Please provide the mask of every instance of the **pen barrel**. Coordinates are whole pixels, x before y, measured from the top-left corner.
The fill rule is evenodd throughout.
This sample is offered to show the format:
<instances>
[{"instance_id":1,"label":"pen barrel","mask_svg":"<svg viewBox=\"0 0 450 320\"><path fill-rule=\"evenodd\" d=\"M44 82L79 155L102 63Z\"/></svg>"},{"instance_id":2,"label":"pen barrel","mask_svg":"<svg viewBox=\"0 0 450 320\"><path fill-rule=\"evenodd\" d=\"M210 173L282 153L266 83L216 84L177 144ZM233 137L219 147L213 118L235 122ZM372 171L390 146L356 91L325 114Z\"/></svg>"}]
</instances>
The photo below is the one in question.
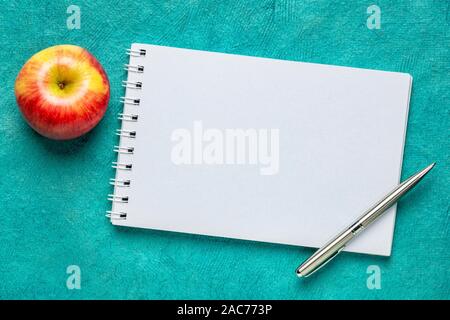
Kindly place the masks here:
<instances>
[{"instance_id":1,"label":"pen barrel","mask_svg":"<svg viewBox=\"0 0 450 320\"><path fill-rule=\"evenodd\" d=\"M348 243L355 235L350 228L348 228L342 232L317 251L307 260L303 264L298 267L296 272L298 276L307 277L321 268L334 258L338 254L345 248L346 243Z\"/></svg>"},{"instance_id":2,"label":"pen barrel","mask_svg":"<svg viewBox=\"0 0 450 320\"><path fill-rule=\"evenodd\" d=\"M418 173L412 176L403 182L399 185L371 208L364 213L358 220L355 224L361 224L364 228L368 226L373 222L379 218L382 214L394 204L404 195L416 185L431 169L434 165L434 163Z\"/></svg>"},{"instance_id":3,"label":"pen barrel","mask_svg":"<svg viewBox=\"0 0 450 320\"><path fill-rule=\"evenodd\" d=\"M325 245L314 253L313 255L297 268L296 272L299 277L306 277L318 270L326 264L345 248L346 244L358 234L378 218L402 196L410 190L434 167L435 163L433 163L416 174L412 176L399 185L360 217L352 225L335 237Z\"/></svg>"}]
</instances>

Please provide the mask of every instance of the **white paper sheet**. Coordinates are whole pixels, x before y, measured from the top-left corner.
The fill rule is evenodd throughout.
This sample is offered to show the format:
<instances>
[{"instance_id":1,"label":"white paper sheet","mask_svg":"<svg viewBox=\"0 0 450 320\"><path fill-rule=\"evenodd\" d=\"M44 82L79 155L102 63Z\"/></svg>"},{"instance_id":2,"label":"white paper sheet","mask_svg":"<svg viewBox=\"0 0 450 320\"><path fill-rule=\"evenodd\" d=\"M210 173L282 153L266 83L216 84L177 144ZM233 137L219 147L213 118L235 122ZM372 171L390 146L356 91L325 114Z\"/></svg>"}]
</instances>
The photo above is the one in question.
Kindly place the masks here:
<instances>
[{"instance_id":1,"label":"white paper sheet","mask_svg":"<svg viewBox=\"0 0 450 320\"><path fill-rule=\"evenodd\" d=\"M130 188L116 187L115 194L129 196L129 203L114 203L113 211L128 213L126 220L112 220L118 225L184 232L312 247L319 247L349 224L398 183L400 177L412 77L406 74L198 51L133 43L132 49L147 49L146 57L130 57L130 65L144 65L144 73L129 72L128 81L142 81L143 89L127 89L126 96L140 99L140 106L125 105L124 112L139 115L138 123L123 121L122 129L136 130L136 139L121 137L120 146L135 146L134 155L119 154L119 163L133 163L132 171L118 170L116 178L131 180ZM352 242L345 250L390 256L396 208L392 207L389 212ZM247 155L252 160L234 158L227 159L205 149L209 141L217 152L220 146L218 139L222 136L224 145L228 133L236 133L245 129L254 143L248 142ZM178 141L171 138L191 133L191 162L173 156ZM275 152L269 153L264 138L273 138L278 130L278 167ZM261 158L259 152L270 156ZM198 139L199 131L205 140Z\"/></svg>"}]
</instances>

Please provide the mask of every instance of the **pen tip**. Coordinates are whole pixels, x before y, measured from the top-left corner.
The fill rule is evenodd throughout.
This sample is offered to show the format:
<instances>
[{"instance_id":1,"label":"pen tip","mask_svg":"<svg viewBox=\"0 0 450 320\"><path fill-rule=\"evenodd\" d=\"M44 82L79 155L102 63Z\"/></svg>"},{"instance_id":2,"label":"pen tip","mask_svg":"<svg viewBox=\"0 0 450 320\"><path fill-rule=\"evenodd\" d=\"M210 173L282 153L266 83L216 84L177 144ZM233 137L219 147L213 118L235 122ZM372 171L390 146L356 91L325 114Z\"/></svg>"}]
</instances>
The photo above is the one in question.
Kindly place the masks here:
<instances>
[{"instance_id":1,"label":"pen tip","mask_svg":"<svg viewBox=\"0 0 450 320\"><path fill-rule=\"evenodd\" d=\"M427 172L429 171L435 166L436 162L431 163L427 168L425 168L426 173Z\"/></svg>"}]
</instances>

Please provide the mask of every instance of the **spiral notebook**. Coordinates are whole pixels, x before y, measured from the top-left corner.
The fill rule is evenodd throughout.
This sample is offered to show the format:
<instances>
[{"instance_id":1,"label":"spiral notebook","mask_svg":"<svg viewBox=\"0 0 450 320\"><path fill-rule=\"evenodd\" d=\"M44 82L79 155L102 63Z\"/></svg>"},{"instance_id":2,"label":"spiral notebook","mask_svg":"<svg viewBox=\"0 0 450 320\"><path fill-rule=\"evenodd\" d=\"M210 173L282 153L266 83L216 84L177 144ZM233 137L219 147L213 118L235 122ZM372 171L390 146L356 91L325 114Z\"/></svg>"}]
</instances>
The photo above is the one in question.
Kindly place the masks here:
<instances>
[{"instance_id":1,"label":"spiral notebook","mask_svg":"<svg viewBox=\"0 0 450 320\"><path fill-rule=\"evenodd\" d=\"M109 197L113 204L108 216L114 225L180 232L311 247L319 247L358 216L399 182L400 177L412 78L407 74L210 52L135 43L128 51L127 78L123 83L126 91L122 101L124 105L121 126L117 131L120 141L114 149L118 154L115 178L110 179L115 191ZM347 247L347 251L390 256L396 210L396 206Z\"/></svg>"}]
</instances>

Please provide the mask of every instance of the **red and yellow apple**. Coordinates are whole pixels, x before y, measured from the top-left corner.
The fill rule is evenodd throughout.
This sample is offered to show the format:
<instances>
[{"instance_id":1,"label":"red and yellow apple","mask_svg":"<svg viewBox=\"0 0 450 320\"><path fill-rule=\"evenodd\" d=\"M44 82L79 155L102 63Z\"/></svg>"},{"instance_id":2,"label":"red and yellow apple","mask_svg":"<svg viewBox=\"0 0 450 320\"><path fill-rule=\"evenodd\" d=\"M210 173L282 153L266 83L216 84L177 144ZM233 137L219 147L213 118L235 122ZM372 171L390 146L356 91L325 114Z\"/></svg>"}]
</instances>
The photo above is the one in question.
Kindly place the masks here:
<instances>
[{"instance_id":1,"label":"red and yellow apple","mask_svg":"<svg viewBox=\"0 0 450 320\"><path fill-rule=\"evenodd\" d=\"M28 60L19 73L15 83L15 92L17 103L24 117L31 127L44 136L52 139L63 140L79 137L92 129L102 118L108 105L110 94L110 88L109 81L105 72L100 64L93 55L83 48L72 45L58 45L43 50L37 53Z\"/></svg>"}]
</instances>

